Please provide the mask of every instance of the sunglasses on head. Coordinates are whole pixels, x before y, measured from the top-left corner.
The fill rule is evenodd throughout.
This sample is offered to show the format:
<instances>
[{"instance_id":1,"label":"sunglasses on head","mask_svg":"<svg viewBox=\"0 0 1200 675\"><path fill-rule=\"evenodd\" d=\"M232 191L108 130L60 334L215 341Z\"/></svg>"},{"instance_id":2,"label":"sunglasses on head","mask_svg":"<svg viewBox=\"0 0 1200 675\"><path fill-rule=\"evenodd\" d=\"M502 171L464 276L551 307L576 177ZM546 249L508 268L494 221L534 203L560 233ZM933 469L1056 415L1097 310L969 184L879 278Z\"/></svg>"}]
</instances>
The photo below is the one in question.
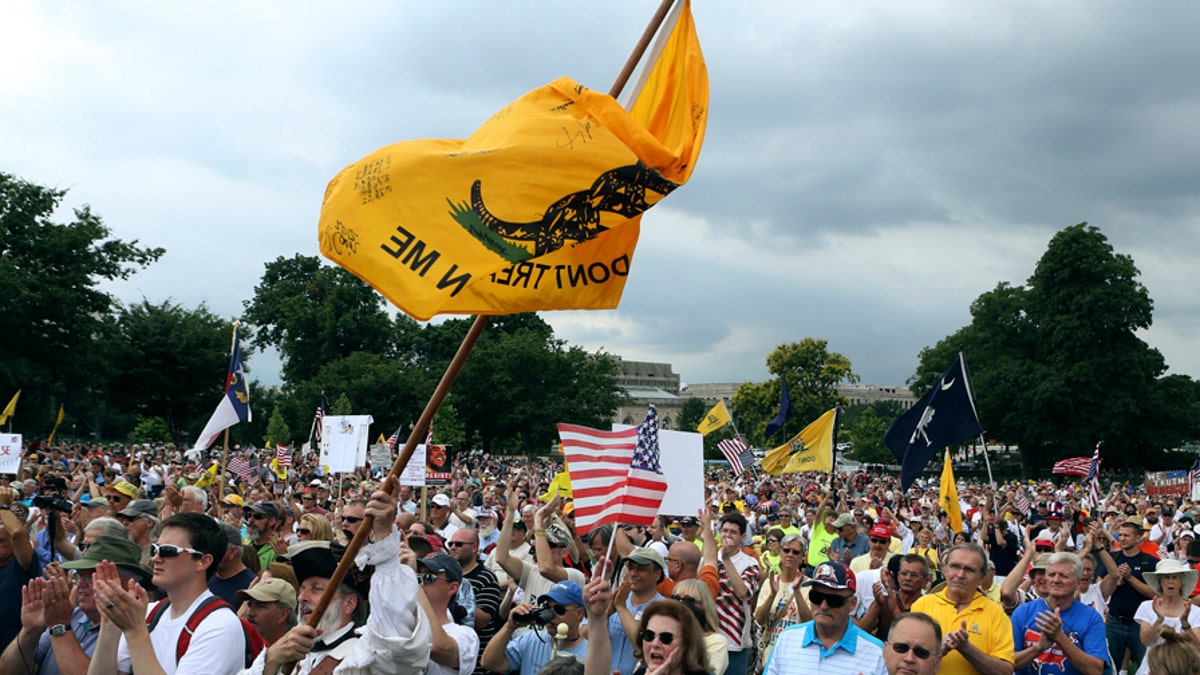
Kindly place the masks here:
<instances>
[{"instance_id":1,"label":"sunglasses on head","mask_svg":"<svg viewBox=\"0 0 1200 675\"><path fill-rule=\"evenodd\" d=\"M818 606L824 602L830 609L837 609L843 607L851 596L846 596L824 592L813 588L809 594L809 602L814 607Z\"/></svg>"},{"instance_id":2,"label":"sunglasses on head","mask_svg":"<svg viewBox=\"0 0 1200 675\"><path fill-rule=\"evenodd\" d=\"M898 642L890 642L891 647L894 652L902 655L907 653L911 650L916 657L921 660L926 660L932 656L933 652L921 646Z\"/></svg>"},{"instance_id":3,"label":"sunglasses on head","mask_svg":"<svg viewBox=\"0 0 1200 675\"><path fill-rule=\"evenodd\" d=\"M644 629L640 635L643 643L652 643L657 638L662 645L671 645L675 638L674 633L666 632L656 633L648 629Z\"/></svg>"},{"instance_id":4,"label":"sunglasses on head","mask_svg":"<svg viewBox=\"0 0 1200 675\"><path fill-rule=\"evenodd\" d=\"M152 544L150 548L151 557L159 557L164 559L177 557L183 553L187 553L196 556L200 556L204 555L202 552L191 548L181 547L173 545L164 545Z\"/></svg>"}]
</instances>

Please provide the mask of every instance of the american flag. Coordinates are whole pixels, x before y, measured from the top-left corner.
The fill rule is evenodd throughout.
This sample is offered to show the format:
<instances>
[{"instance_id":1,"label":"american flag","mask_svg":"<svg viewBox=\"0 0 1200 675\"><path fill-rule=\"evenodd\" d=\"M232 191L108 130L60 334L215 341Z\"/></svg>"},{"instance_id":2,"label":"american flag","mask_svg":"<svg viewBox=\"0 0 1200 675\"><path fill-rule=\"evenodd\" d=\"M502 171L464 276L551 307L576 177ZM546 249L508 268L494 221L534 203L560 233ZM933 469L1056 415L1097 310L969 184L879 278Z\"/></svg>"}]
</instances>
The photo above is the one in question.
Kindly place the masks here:
<instances>
[{"instance_id":1,"label":"american flag","mask_svg":"<svg viewBox=\"0 0 1200 675\"><path fill-rule=\"evenodd\" d=\"M605 523L620 523L634 525L650 525L657 515L667 488L661 469L658 439L658 422L656 409L651 405L642 426L618 431L602 431L575 425L561 424L557 425L570 475L574 497L576 526L579 534L584 534Z\"/></svg>"},{"instance_id":2,"label":"american flag","mask_svg":"<svg viewBox=\"0 0 1200 675\"><path fill-rule=\"evenodd\" d=\"M741 475L749 466L753 464L754 458L752 451L738 438L721 440L716 444L729 463L734 473L735 477Z\"/></svg>"},{"instance_id":3,"label":"american flag","mask_svg":"<svg viewBox=\"0 0 1200 675\"><path fill-rule=\"evenodd\" d=\"M1024 516L1028 516L1032 505L1029 497L1023 488L1018 491L1015 500L1015 506Z\"/></svg>"},{"instance_id":4,"label":"american flag","mask_svg":"<svg viewBox=\"0 0 1200 675\"><path fill-rule=\"evenodd\" d=\"M291 454L290 447L285 445L276 445L276 453L277 465L286 467L291 465Z\"/></svg>"},{"instance_id":5,"label":"american flag","mask_svg":"<svg viewBox=\"0 0 1200 675\"><path fill-rule=\"evenodd\" d=\"M1198 457L1190 468L1188 476L1188 494L1191 495L1193 486L1200 483L1200 457Z\"/></svg>"},{"instance_id":6,"label":"american flag","mask_svg":"<svg viewBox=\"0 0 1200 675\"><path fill-rule=\"evenodd\" d=\"M401 430L403 426L401 426L387 439L386 444L390 452L395 452L395 449L398 442L398 437Z\"/></svg>"},{"instance_id":7,"label":"american flag","mask_svg":"<svg viewBox=\"0 0 1200 675\"><path fill-rule=\"evenodd\" d=\"M252 484L258 482L260 478L260 463L255 450L251 455L248 463L250 474L246 479Z\"/></svg>"},{"instance_id":8,"label":"american flag","mask_svg":"<svg viewBox=\"0 0 1200 675\"><path fill-rule=\"evenodd\" d=\"M1099 479L1100 457L1100 441L1095 446L1094 452L1089 467L1087 478L1089 489L1089 500L1093 512L1099 507L1100 501L1101 491Z\"/></svg>"},{"instance_id":9,"label":"american flag","mask_svg":"<svg viewBox=\"0 0 1200 675\"><path fill-rule=\"evenodd\" d=\"M1086 457L1080 457L1064 459L1057 462L1053 465L1052 473L1058 474L1084 476L1088 476L1090 469L1092 458Z\"/></svg>"},{"instance_id":10,"label":"american flag","mask_svg":"<svg viewBox=\"0 0 1200 675\"><path fill-rule=\"evenodd\" d=\"M323 429L323 421L325 414L327 402L323 393L315 413L314 420L314 430L313 435L316 441L320 443L322 439Z\"/></svg>"},{"instance_id":11,"label":"american flag","mask_svg":"<svg viewBox=\"0 0 1200 675\"><path fill-rule=\"evenodd\" d=\"M254 473L249 463L245 457L238 455L229 460L227 468L242 480L249 480L250 476Z\"/></svg>"}]
</instances>

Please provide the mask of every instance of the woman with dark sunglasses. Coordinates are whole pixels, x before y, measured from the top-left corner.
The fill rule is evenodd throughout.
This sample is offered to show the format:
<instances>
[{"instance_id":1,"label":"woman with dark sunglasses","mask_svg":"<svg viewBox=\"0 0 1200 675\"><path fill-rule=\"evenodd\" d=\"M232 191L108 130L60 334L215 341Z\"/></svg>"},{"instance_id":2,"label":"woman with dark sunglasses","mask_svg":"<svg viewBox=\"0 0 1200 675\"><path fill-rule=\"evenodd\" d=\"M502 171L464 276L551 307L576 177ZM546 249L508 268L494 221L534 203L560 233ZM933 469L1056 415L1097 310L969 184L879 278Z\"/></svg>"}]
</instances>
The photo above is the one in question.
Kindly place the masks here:
<instances>
[{"instance_id":1,"label":"woman with dark sunglasses","mask_svg":"<svg viewBox=\"0 0 1200 675\"><path fill-rule=\"evenodd\" d=\"M640 662L632 675L711 675L707 650L702 629L692 612L684 603L674 600L659 600L649 604L643 612L635 638L634 657Z\"/></svg>"},{"instance_id":2,"label":"woman with dark sunglasses","mask_svg":"<svg viewBox=\"0 0 1200 675\"><path fill-rule=\"evenodd\" d=\"M759 595L754 618L762 629L759 653L760 666L765 665L775 640L783 628L812 619L811 611L803 595L797 592L805 577L799 568L806 556L802 537L790 533L782 538L780 546L780 572L769 576L767 584Z\"/></svg>"}]
</instances>

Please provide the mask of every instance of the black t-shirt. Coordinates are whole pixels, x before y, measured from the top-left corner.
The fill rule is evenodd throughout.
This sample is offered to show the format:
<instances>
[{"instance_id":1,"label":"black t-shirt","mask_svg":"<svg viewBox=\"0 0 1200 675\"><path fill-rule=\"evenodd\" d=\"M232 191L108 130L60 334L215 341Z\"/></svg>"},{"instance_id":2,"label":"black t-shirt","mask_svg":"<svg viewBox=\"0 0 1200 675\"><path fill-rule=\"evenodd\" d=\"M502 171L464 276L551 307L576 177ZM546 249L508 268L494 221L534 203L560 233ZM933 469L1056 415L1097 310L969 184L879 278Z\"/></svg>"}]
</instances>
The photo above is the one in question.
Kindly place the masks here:
<instances>
[{"instance_id":1,"label":"black t-shirt","mask_svg":"<svg viewBox=\"0 0 1200 675\"><path fill-rule=\"evenodd\" d=\"M235 598L236 591L247 589L257 576L250 570L245 567L241 572L227 579L222 579L215 573L208 581L208 588L213 594L229 603L236 610L242 603Z\"/></svg>"},{"instance_id":2,"label":"black t-shirt","mask_svg":"<svg viewBox=\"0 0 1200 675\"><path fill-rule=\"evenodd\" d=\"M1144 595L1128 583L1117 585L1109 601L1109 615L1125 619L1132 619L1141 603L1150 598ZM1144 582L1144 573L1153 571L1158 559L1142 551L1131 557L1125 555L1123 551L1118 551L1112 555L1118 568L1123 564L1128 564L1132 572L1132 576Z\"/></svg>"},{"instance_id":3,"label":"black t-shirt","mask_svg":"<svg viewBox=\"0 0 1200 675\"><path fill-rule=\"evenodd\" d=\"M1018 537L1010 530L1006 530L1003 536L1005 546L998 545L992 532L989 528L986 533L990 559L996 567L996 575L1007 576L1014 568L1019 558L1018 551Z\"/></svg>"}]
</instances>

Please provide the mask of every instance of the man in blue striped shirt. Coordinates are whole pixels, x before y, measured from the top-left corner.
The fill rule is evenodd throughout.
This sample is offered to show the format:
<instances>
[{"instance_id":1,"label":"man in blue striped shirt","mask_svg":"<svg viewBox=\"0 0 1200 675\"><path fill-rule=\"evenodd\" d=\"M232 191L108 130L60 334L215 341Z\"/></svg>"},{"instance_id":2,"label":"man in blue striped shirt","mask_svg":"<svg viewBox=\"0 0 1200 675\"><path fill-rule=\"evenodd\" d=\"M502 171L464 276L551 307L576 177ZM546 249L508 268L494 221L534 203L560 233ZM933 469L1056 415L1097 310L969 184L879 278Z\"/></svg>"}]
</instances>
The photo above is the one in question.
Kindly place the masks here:
<instances>
[{"instance_id":1,"label":"man in blue striped shirt","mask_svg":"<svg viewBox=\"0 0 1200 675\"><path fill-rule=\"evenodd\" d=\"M808 672L824 675L886 675L886 670L883 659L883 645L879 640L858 628L850 619L857 603L855 574L845 565L838 562L824 562L816 567L812 579L803 583L810 588L808 599L814 620L787 628L778 637L765 670L765 675Z\"/></svg>"}]
</instances>

